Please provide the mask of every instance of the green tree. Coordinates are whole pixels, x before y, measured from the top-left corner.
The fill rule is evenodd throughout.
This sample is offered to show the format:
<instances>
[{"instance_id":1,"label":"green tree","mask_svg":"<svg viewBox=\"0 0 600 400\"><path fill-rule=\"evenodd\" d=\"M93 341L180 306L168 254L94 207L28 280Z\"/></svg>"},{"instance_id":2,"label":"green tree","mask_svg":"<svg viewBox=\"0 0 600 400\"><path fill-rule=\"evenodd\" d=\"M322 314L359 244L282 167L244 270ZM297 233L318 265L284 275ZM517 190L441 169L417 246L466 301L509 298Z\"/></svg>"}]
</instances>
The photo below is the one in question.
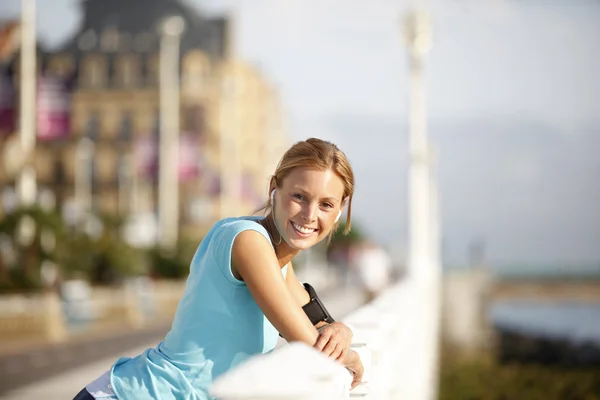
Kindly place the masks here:
<instances>
[{"instance_id":1,"label":"green tree","mask_svg":"<svg viewBox=\"0 0 600 400\"><path fill-rule=\"evenodd\" d=\"M13 260L2 260L0 267L0 290L4 291L25 290L33 290L40 289L42 285L40 269L43 262L47 260L57 263L56 248L66 234L65 227L60 216L55 213L46 211L36 206L18 208L7 214L0 221L0 232L5 248L10 248L15 256ZM20 235L21 228L24 224L29 225L31 229L29 237Z\"/></svg>"},{"instance_id":2,"label":"green tree","mask_svg":"<svg viewBox=\"0 0 600 400\"><path fill-rule=\"evenodd\" d=\"M337 230L333 234L330 244L331 246L344 245L348 245L352 244L357 243L365 239L365 235L360 225L354 222L351 231L346 235L344 232L346 228L346 221L341 221L338 226Z\"/></svg>"},{"instance_id":3,"label":"green tree","mask_svg":"<svg viewBox=\"0 0 600 400\"><path fill-rule=\"evenodd\" d=\"M37 207L21 207L5 215L0 222L0 238L6 248L11 248L15 258L7 261L1 256L0 271L0 291L18 291L39 290L43 285L41 278L41 265L47 260L54 262L58 270L58 279L62 280L80 278L98 284L114 282L126 277L144 274L147 269L143 252L126 244L121 238L122 220L109 215L98 215L96 222L100 227L97 235L91 236L81 229L70 228L64 222L60 214L54 211L47 211ZM19 226L26 221L34 227L32 236L26 240L19 240Z\"/></svg>"}]
</instances>

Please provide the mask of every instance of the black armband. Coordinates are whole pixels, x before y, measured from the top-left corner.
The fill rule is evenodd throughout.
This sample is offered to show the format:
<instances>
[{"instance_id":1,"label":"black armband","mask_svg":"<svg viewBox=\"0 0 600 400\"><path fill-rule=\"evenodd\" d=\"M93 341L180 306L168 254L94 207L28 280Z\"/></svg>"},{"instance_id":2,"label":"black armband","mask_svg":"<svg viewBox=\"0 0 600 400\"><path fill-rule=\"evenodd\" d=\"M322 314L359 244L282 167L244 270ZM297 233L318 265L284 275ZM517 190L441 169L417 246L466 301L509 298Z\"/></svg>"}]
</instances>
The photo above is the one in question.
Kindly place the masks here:
<instances>
[{"instance_id":1,"label":"black armband","mask_svg":"<svg viewBox=\"0 0 600 400\"><path fill-rule=\"evenodd\" d=\"M310 299L309 303L308 303L302 307L304 311L312 323L316 325L321 322L333 323L335 321L331 316L323 304L320 300L314 288L308 283L304 283L304 289L308 292Z\"/></svg>"}]
</instances>

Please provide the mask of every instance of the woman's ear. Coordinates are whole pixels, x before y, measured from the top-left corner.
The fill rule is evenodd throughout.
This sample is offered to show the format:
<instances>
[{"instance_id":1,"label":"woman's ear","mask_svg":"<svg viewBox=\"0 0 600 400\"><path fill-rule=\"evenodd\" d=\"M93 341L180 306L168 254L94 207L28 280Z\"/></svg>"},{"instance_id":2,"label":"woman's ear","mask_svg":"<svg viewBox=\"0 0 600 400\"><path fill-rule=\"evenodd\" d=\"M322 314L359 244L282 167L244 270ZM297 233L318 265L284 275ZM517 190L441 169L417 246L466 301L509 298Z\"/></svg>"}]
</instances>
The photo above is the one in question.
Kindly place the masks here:
<instances>
[{"instance_id":1,"label":"woman's ear","mask_svg":"<svg viewBox=\"0 0 600 400\"><path fill-rule=\"evenodd\" d=\"M343 199L340 206L340 210L342 213L347 203L348 199L347 197Z\"/></svg>"},{"instance_id":2,"label":"woman's ear","mask_svg":"<svg viewBox=\"0 0 600 400\"><path fill-rule=\"evenodd\" d=\"M277 187L274 176L271 176L269 183L269 187L268 192L269 199L272 199L273 194Z\"/></svg>"}]
</instances>

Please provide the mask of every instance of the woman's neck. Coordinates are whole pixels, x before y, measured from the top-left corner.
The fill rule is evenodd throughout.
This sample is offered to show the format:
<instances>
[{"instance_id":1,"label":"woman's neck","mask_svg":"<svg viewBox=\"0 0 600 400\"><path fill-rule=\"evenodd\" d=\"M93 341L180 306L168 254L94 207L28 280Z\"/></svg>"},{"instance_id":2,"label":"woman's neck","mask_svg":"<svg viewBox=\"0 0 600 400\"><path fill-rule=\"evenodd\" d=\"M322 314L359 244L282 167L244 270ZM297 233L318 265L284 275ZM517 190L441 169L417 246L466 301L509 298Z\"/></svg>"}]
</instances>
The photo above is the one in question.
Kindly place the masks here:
<instances>
[{"instance_id":1,"label":"woman's neck","mask_svg":"<svg viewBox=\"0 0 600 400\"><path fill-rule=\"evenodd\" d=\"M281 236L275 224L272 213L270 213L264 218L258 222L266 229L270 236L272 241L277 258L281 267L287 265L300 251L289 246L285 240Z\"/></svg>"}]
</instances>

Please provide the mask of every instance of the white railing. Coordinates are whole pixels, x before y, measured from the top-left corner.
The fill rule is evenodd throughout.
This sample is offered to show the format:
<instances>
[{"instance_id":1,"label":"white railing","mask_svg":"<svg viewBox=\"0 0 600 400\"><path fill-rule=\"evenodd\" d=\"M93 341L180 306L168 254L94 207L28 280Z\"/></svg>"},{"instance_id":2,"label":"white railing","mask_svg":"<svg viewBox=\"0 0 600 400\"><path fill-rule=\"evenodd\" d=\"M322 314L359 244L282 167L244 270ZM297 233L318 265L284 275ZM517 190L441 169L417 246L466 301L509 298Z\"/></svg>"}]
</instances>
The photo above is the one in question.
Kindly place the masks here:
<instances>
[{"instance_id":1,"label":"white railing","mask_svg":"<svg viewBox=\"0 0 600 400\"><path fill-rule=\"evenodd\" d=\"M348 399L381 400L401 398L423 400L423 395L414 395L421 384L412 384L406 380L417 377L411 372L416 350L409 351L416 331L411 328L411 322L419 319L419 301L428 301L417 294L426 292L405 281L390 287L372 302L359 308L342 320L354 329L352 348L359 353L365 369L362 383L350 392L351 374L340 364L331 360L311 347L300 343L292 343L268 354L254 357L217 379L212 388L213 395L222 400L327 400Z\"/></svg>"}]
</instances>

